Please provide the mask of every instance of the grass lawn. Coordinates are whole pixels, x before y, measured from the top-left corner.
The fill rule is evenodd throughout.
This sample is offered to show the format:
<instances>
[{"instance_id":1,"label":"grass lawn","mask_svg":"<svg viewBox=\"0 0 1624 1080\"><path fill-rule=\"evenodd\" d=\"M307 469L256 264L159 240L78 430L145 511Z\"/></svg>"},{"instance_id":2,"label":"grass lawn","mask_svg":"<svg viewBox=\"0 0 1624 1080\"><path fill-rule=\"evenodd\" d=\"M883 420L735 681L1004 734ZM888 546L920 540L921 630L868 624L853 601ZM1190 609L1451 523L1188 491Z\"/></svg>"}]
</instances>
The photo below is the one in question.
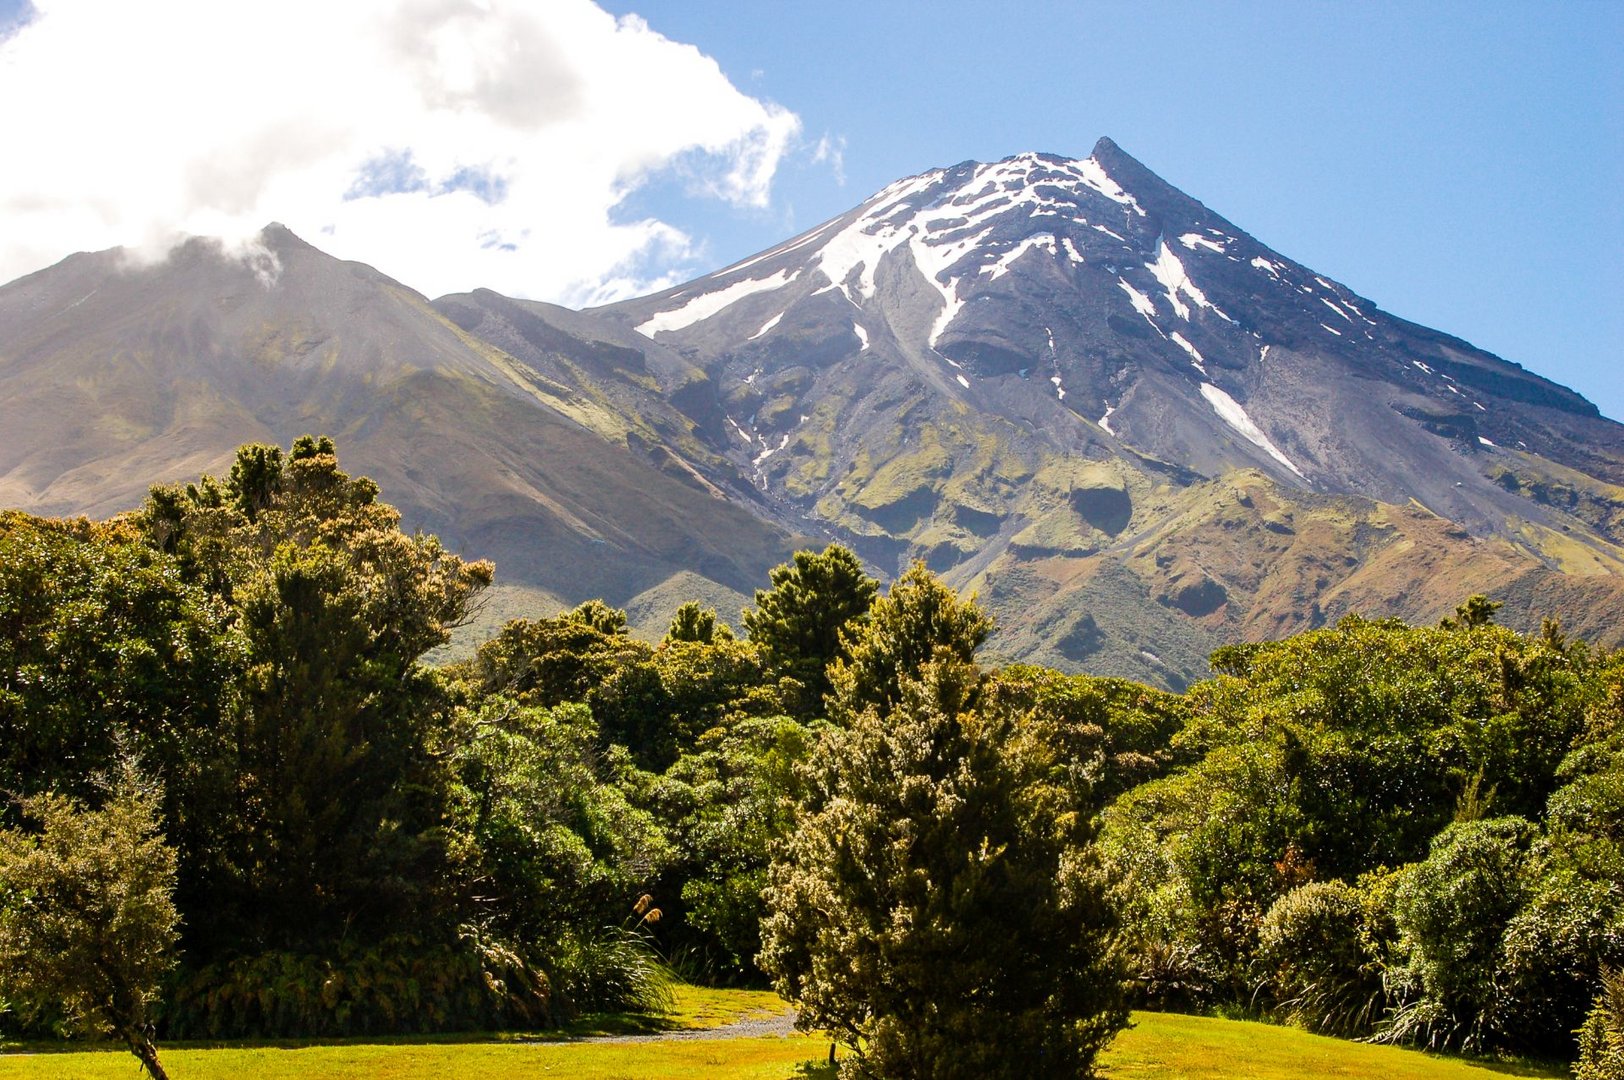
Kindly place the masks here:
<instances>
[{"instance_id":1,"label":"grass lawn","mask_svg":"<svg viewBox=\"0 0 1624 1080\"><path fill-rule=\"evenodd\" d=\"M521 1077L550 1076L600 1080L784 1080L818 1074L807 1066L824 1058L827 1041L803 1037L625 1043L534 1041L505 1036L299 1045L210 1048L177 1046L163 1048L162 1058L174 1080L223 1080L238 1077L297 1080L509 1080ZM1558 1077L1561 1071L1477 1063L1325 1038L1271 1025L1168 1014L1141 1013L1101 1059L1106 1080L1323 1080L1489 1080L1506 1075ZM610 1032L708 1027L783 1009L771 993L681 988L674 1011L664 1018L606 1017L593 1027ZM68 1053L48 1052L0 1056L0 1080L132 1080L137 1064L127 1052L108 1050Z\"/></svg>"},{"instance_id":2,"label":"grass lawn","mask_svg":"<svg viewBox=\"0 0 1624 1080\"><path fill-rule=\"evenodd\" d=\"M1498 1076L1566 1077L1565 1070L1475 1062L1423 1054L1418 1051L1350 1042L1268 1024L1161 1013L1135 1013L1133 1027L1121 1033L1101 1059L1101 1073L1109 1080L1296 1080L1330 1078L1358 1078L1362 1080L1493 1080Z\"/></svg>"}]
</instances>

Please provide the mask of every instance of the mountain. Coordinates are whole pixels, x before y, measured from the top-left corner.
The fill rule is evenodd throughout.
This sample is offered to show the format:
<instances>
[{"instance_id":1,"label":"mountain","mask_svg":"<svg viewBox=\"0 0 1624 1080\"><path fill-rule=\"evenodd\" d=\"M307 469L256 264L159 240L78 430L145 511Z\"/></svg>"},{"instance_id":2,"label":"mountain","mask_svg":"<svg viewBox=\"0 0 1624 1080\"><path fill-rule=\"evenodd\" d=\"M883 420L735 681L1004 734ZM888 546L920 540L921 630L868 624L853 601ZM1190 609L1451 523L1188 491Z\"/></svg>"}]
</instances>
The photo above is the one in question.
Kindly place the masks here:
<instances>
[{"instance_id":1,"label":"mountain","mask_svg":"<svg viewBox=\"0 0 1624 1080\"><path fill-rule=\"evenodd\" d=\"M1278 635L1356 610L1432 621L1474 590L1505 596L1508 618L1525 624L1558 609L1589 632L1615 642L1624 547L1624 430L1575 393L1452 337L1405 321L1275 251L1159 178L1107 139L1081 162L1038 153L932 171L894 183L850 212L768 251L681 287L591 312L679 352L708 371L734 461L772 501L853 539L866 556L889 569L918 556L959 585L978 587L1004 625L993 647L1014 655L1180 683L1204 671L1203 654L1216 641Z\"/></svg>"},{"instance_id":2,"label":"mountain","mask_svg":"<svg viewBox=\"0 0 1624 1080\"><path fill-rule=\"evenodd\" d=\"M1607 644L1624 644L1624 429L1575 393L1451 336L1406 321L1271 249L1103 140L1083 161L1035 153L935 170L894 183L849 212L763 253L663 293L581 312L480 291L429 301L365 266L333 260L276 226L257 264L194 241L158 267L131 267L117 251L76 256L0 290L0 504L51 512L108 513L137 504L147 482L223 468L237 442L325 430L337 437L347 467L375 476L412 525L435 531L467 555L493 557L514 591L495 602L491 617L602 594L654 627L687 595L731 613L791 545L843 539L887 576L919 557L957 586L976 589L1000 621L991 653L1181 686L1204 673L1213 646L1280 635L1356 612L1433 622L1474 591L1505 600L1504 619L1525 628L1558 611L1571 630Z\"/></svg>"},{"instance_id":3,"label":"mountain","mask_svg":"<svg viewBox=\"0 0 1624 1080\"><path fill-rule=\"evenodd\" d=\"M215 244L193 240L157 266L135 266L118 251L78 255L0 289L0 477L0 503L41 513L106 515L139 506L149 484L227 470L236 444L257 440L285 445L302 432L333 434L345 468L375 477L408 526L438 533L455 551L499 561L494 616L601 595L623 605L677 577L730 599L742 596L796 545L795 537L720 492L686 464L663 468L632 448L645 439L684 439L686 423L674 409L643 411L671 429L656 433L560 366L541 371L464 331L418 294L366 266L331 258L274 225L256 262L226 256ZM600 382L660 382L656 350L607 352L571 341Z\"/></svg>"}]
</instances>

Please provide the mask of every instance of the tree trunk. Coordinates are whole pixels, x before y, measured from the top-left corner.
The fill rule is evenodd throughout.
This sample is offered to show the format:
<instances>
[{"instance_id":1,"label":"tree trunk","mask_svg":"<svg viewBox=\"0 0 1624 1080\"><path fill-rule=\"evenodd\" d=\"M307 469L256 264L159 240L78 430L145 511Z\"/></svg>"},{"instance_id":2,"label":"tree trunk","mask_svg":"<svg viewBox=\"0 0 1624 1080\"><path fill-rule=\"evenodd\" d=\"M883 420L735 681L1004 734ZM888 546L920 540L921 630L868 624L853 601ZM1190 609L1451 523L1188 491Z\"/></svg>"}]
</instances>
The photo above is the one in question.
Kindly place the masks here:
<instances>
[{"instance_id":1,"label":"tree trunk","mask_svg":"<svg viewBox=\"0 0 1624 1080\"><path fill-rule=\"evenodd\" d=\"M153 1080L170 1080L159 1061L157 1047L145 1034L127 1033L126 1039L131 1051L138 1059Z\"/></svg>"}]
</instances>

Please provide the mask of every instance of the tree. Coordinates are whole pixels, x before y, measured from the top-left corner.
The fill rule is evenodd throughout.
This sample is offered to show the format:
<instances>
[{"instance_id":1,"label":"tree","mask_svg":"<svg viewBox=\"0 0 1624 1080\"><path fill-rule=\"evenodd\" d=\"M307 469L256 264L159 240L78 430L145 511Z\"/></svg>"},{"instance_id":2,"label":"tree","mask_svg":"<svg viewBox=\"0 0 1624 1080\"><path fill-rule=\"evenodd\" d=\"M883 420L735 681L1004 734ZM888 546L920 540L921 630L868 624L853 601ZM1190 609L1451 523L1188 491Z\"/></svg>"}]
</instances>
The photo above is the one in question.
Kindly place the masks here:
<instances>
[{"instance_id":1,"label":"tree","mask_svg":"<svg viewBox=\"0 0 1624 1080\"><path fill-rule=\"evenodd\" d=\"M402 532L399 512L379 500L377 484L341 471L330 438L297 439L285 457L273 447L241 446L229 480L155 489L133 526L215 602L227 606L242 651L233 710L217 728L226 739L228 805L214 808L209 845L188 845L184 901L211 916L188 927L188 954L207 960L248 940L266 949L321 948L340 935L364 937L420 927L445 897L443 824L449 779L439 746L452 708L441 682L419 659L462 621L493 573L489 562L467 563L443 549L434 536Z\"/></svg>"},{"instance_id":2,"label":"tree","mask_svg":"<svg viewBox=\"0 0 1624 1080\"><path fill-rule=\"evenodd\" d=\"M774 568L769 575L771 589L755 591L755 607L742 611L742 620L748 639L760 647L772 672L794 678L806 688L801 710L803 716L819 712L830 687L827 671L830 664L846 655L842 631L864 619L878 590L878 582L864 573L860 562L850 550L833 543L820 554L807 550L796 552L790 562Z\"/></svg>"},{"instance_id":3,"label":"tree","mask_svg":"<svg viewBox=\"0 0 1624 1080\"><path fill-rule=\"evenodd\" d=\"M167 1080L152 1039L151 1014L161 979L173 965L179 918L173 899L177 859L159 831L161 794L126 760L107 805L94 811L67 797L48 792L22 800L22 814L37 824L38 831L0 830L0 999L19 1001L37 1009L60 1009L72 1029L121 1039L153 1078Z\"/></svg>"},{"instance_id":4,"label":"tree","mask_svg":"<svg viewBox=\"0 0 1624 1080\"><path fill-rule=\"evenodd\" d=\"M733 641L733 631L725 624L717 624L715 609L703 608L698 602L688 601L681 605L674 614L664 639L664 643L687 642L710 644L716 641Z\"/></svg>"},{"instance_id":5,"label":"tree","mask_svg":"<svg viewBox=\"0 0 1624 1080\"><path fill-rule=\"evenodd\" d=\"M1073 786L1055 783L1055 761L1006 717L977 711L979 675L973 666L947 657L903 675L898 705L885 713L869 707L848 730L830 729L808 767L812 786L771 866L761 962L780 992L800 1006L800 1027L833 1031L853 1051L841 1066L843 1077L927 1078L1078 1077L1127 1018L1107 945L1112 919L1092 850L1090 821Z\"/></svg>"},{"instance_id":6,"label":"tree","mask_svg":"<svg viewBox=\"0 0 1624 1080\"><path fill-rule=\"evenodd\" d=\"M842 633L843 655L836 659L828 676L832 689L831 716L846 723L870 706L885 714L900 701L902 683L928 663L942 656L967 664L994 626L992 619L972 600L962 600L918 561L890 587L885 597L875 602L862 622L846 628Z\"/></svg>"},{"instance_id":7,"label":"tree","mask_svg":"<svg viewBox=\"0 0 1624 1080\"><path fill-rule=\"evenodd\" d=\"M625 636L628 632L626 611L608 606L602 599L593 599L584 602L570 611L559 614L561 620L578 623L592 628L607 636Z\"/></svg>"},{"instance_id":8,"label":"tree","mask_svg":"<svg viewBox=\"0 0 1624 1080\"><path fill-rule=\"evenodd\" d=\"M1469 630L1493 624L1495 612L1504 606L1502 602L1492 601L1484 594L1474 594L1457 606L1455 617L1446 617L1440 624L1443 629L1460 629Z\"/></svg>"},{"instance_id":9,"label":"tree","mask_svg":"<svg viewBox=\"0 0 1624 1080\"><path fill-rule=\"evenodd\" d=\"M683 923L676 929L683 937L673 944L690 947L707 960L712 973L730 979L750 979L759 973L754 961L761 950L763 900L772 843L790 831L797 801L805 789L803 766L816 740L815 730L786 716L734 717L699 736L696 747L673 764L653 793L662 820L668 821L682 860L680 871Z\"/></svg>"}]
</instances>

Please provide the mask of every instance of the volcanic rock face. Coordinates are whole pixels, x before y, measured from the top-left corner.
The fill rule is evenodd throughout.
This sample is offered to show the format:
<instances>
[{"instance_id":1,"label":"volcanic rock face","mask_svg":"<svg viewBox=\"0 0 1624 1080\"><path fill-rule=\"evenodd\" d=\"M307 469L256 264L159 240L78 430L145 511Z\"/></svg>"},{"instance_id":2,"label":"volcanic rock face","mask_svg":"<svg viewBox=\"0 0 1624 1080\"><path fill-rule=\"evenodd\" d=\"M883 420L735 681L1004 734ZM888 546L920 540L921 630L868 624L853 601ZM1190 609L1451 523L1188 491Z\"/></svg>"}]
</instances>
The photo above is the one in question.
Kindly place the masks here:
<instances>
[{"instance_id":1,"label":"volcanic rock face","mask_svg":"<svg viewBox=\"0 0 1624 1080\"><path fill-rule=\"evenodd\" d=\"M600 593L657 621L685 589L730 609L796 536L847 541L887 575L916 558L981 595L1001 621L993 653L1179 685L1204 672L1206 651L1224 641L1278 635L1357 611L1432 621L1477 590L1508 600L1504 616L1525 626L1559 610L1574 630L1617 643L1624 569L1624 431L1576 394L1454 338L1404 321L1270 249L1103 141L1081 162L1037 153L937 170L894 183L850 212L759 255L665 293L581 313L481 292L426 301L371 269L330 259L278 228L265 234L272 277L196 243L156 269L122 270L115 253L76 257L0 291L0 502L55 512L105 512L135 504L145 483L218 467L238 440L331 432L352 468L373 474L414 523L497 563L507 578L569 602Z\"/></svg>"},{"instance_id":2,"label":"volcanic rock face","mask_svg":"<svg viewBox=\"0 0 1624 1080\"><path fill-rule=\"evenodd\" d=\"M1433 619L1476 588L1527 596L1519 615L1533 619L1554 572L1582 573L1597 596L1614 596L1624 557L1615 513L1624 476L1624 431L1576 394L1458 340L1387 315L1360 296L1271 250L1102 140L1086 161L1026 153L995 164L967 163L896 182L851 212L767 252L676 289L594 312L682 353L709 371L732 439L732 458L769 497L846 536L888 570L916 556L1002 607L1004 650L1176 681L1199 674L1205 645L1233 635L1284 632L1355 609ZM1236 484L1320 520L1335 506L1338 529L1292 545L1289 518L1214 514ZM1095 651L1074 658L1077 620L1096 600L1115 615L1093 620ZM1529 497L1539 475L1573 488L1565 507ZM1277 577L1311 554L1316 569L1292 569L1290 589ZM1439 559L1447 554L1424 583L1409 568ZM1465 569L1491 550L1500 570ZM1216 551L1204 532L1239 537ZM1424 538L1392 523L1412 514Z\"/></svg>"}]
</instances>

